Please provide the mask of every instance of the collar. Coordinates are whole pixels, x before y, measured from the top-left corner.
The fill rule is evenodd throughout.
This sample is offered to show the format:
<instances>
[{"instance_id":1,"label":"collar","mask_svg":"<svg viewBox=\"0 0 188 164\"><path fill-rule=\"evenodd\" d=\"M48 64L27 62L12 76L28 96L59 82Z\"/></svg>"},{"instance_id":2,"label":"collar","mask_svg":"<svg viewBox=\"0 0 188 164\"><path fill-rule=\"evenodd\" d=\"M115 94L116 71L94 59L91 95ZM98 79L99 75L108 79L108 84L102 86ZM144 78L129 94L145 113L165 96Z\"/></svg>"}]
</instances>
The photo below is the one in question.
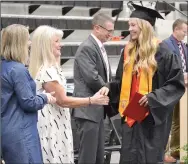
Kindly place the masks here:
<instances>
[{"instance_id":1,"label":"collar","mask_svg":"<svg viewBox=\"0 0 188 164\"><path fill-rule=\"evenodd\" d=\"M92 33L91 34L91 35L95 40L100 48L104 46L103 45L101 41Z\"/></svg>"},{"instance_id":2,"label":"collar","mask_svg":"<svg viewBox=\"0 0 188 164\"><path fill-rule=\"evenodd\" d=\"M176 42L178 44L183 43L181 41L177 40L173 34L172 33L172 37Z\"/></svg>"}]
</instances>

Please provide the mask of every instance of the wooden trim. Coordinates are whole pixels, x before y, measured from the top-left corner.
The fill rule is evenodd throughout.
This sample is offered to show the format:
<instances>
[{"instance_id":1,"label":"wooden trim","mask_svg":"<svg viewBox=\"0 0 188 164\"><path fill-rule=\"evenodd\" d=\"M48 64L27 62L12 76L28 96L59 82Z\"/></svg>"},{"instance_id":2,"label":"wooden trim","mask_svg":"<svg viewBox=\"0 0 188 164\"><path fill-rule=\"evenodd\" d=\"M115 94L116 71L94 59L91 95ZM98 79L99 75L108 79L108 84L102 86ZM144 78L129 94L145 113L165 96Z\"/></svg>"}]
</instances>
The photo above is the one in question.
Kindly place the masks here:
<instances>
[{"instance_id":1,"label":"wooden trim","mask_svg":"<svg viewBox=\"0 0 188 164\"><path fill-rule=\"evenodd\" d=\"M186 88L186 91L182 98L181 97L180 104L180 148L181 148L188 143L188 129L187 131L188 127L188 108L187 101L188 95L187 97L188 92ZM187 155L186 153L181 150L180 151L180 159L182 159L182 157Z\"/></svg>"}]
</instances>

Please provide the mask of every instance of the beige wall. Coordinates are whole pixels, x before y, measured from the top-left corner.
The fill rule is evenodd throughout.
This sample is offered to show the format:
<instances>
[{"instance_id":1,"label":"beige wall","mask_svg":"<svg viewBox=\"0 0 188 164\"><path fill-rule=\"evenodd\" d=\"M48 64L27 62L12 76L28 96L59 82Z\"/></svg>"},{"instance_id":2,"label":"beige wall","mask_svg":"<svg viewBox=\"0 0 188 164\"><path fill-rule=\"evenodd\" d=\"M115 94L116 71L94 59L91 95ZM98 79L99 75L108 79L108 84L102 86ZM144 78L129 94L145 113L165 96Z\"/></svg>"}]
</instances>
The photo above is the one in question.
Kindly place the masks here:
<instances>
[{"instance_id":1,"label":"beige wall","mask_svg":"<svg viewBox=\"0 0 188 164\"><path fill-rule=\"evenodd\" d=\"M183 97L181 98L180 103L180 148L181 148L186 144L188 143L188 132L187 134L188 130L187 130L188 128L188 117L187 119L188 115L188 109L187 109L188 107L187 102L188 104L187 99L188 97L187 96L188 92L187 89ZM186 153L181 150L180 151L180 158L181 160L183 156L187 155Z\"/></svg>"}]
</instances>

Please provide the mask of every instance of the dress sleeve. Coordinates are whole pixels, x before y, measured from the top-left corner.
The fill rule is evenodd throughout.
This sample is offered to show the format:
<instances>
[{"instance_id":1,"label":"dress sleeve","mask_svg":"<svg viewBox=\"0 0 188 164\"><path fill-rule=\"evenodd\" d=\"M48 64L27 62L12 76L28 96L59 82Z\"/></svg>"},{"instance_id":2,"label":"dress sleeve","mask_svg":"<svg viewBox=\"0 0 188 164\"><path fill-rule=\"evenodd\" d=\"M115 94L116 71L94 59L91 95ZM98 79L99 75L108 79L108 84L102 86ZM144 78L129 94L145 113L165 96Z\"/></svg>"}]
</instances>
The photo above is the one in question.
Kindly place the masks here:
<instances>
[{"instance_id":1,"label":"dress sleeve","mask_svg":"<svg viewBox=\"0 0 188 164\"><path fill-rule=\"evenodd\" d=\"M59 73L57 68L53 66L46 69L43 69L41 73L41 75L39 79L40 79L40 83L42 84L47 82L58 81L56 82L61 83L61 77Z\"/></svg>"}]
</instances>

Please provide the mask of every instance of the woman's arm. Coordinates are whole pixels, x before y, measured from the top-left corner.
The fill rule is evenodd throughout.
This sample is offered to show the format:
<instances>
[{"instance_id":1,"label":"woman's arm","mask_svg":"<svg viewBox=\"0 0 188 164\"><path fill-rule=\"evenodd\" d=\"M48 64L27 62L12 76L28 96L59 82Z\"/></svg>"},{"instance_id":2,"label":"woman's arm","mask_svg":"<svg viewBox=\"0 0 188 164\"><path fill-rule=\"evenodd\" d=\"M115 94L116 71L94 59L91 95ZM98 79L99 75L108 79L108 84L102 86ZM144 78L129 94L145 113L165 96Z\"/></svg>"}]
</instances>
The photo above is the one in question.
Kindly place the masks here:
<instances>
[{"instance_id":1,"label":"woman's arm","mask_svg":"<svg viewBox=\"0 0 188 164\"><path fill-rule=\"evenodd\" d=\"M46 94L42 94L36 95L32 92L32 88L31 87L29 78L31 78L28 71L27 70L24 66L18 66L11 69L10 75L12 80L15 93L18 100L19 104L24 111L29 112L35 112L38 110L42 109L44 106L44 105L48 103L48 98Z\"/></svg>"},{"instance_id":2,"label":"woman's arm","mask_svg":"<svg viewBox=\"0 0 188 164\"><path fill-rule=\"evenodd\" d=\"M56 102L59 106L63 107L67 107L71 108L85 106L92 104L105 105L107 105L109 101L109 98L106 96L101 95L98 93L91 97L82 98L76 97L67 96L64 88L56 81L51 81L43 84L43 88L48 92L55 92L54 96L56 97Z\"/></svg>"}]
</instances>

